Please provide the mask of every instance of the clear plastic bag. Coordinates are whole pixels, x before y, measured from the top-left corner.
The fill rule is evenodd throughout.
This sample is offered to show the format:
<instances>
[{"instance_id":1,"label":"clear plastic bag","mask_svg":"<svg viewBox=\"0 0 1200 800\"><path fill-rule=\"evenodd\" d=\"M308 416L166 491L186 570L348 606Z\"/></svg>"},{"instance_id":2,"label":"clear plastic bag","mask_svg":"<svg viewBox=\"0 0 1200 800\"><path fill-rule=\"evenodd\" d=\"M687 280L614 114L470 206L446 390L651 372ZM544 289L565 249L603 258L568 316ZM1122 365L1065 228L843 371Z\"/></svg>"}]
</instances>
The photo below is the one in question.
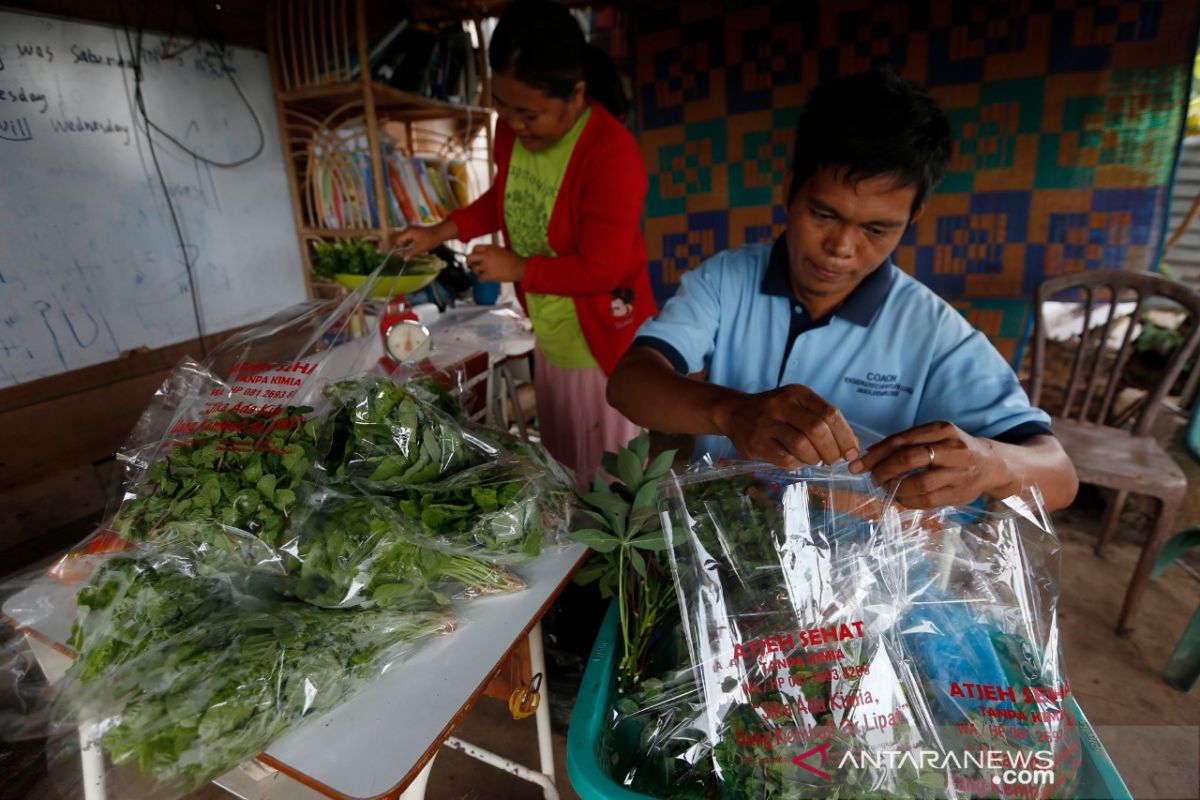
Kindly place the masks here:
<instances>
[{"instance_id":1,"label":"clear plastic bag","mask_svg":"<svg viewBox=\"0 0 1200 800\"><path fill-rule=\"evenodd\" d=\"M502 565L530 559L567 528L571 481L542 451L463 421L466 376L449 366L467 354L452 345L411 366L386 362L374 323L381 310L360 291L344 300L303 303L228 339L202 363L185 359L155 394L118 456L120 475L104 528L47 567L39 567L0 584L6 620L49 649L38 655L44 681L21 636L0 645L0 669L17 703L0 708L0 737L49 737L50 772L65 795L78 794L78 756L101 752L113 762L106 783L115 796L174 798L262 751L284 730L339 703L432 635L454 628L453 604L481 594L520 590L525 584ZM472 506L449 509L452 493L467 492ZM453 531L442 525L454 511Z\"/></svg>"},{"instance_id":2,"label":"clear plastic bag","mask_svg":"<svg viewBox=\"0 0 1200 800\"><path fill-rule=\"evenodd\" d=\"M264 749L290 726L331 708L408 653L427 636L453 630L453 617L435 604L425 611L378 609L335 610L270 597L268 592L247 593L245 584L180 572L171 561L156 563L144 553L130 551L110 558L78 596L80 610L70 643L82 655L72 665L50 711L50 771L77 763L80 747L102 747L111 762L107 784L124 796L170 797L189 791Z\"/></svg>"},{"instance_id":3,"label":"clear plastic bag","mask_svg":"<svg viewBox=\"0 0 1200 800\"><path fill-rule=\"evenodd\" d=\"M327 608L380 607L398 611L431 611L449 605L450 599L516 591L525 587L524 581L501 567L468 553L446 553L422 543L424 533L417 522L396 510L393 500L369 496L348 496L327 490L311 493L309 506L298 514L291 532L293 538L282 546L284 567L292 578L287 591L307 603Z\"/></svg>"},{"instance_id":4,"label":"clear plastic bag","mask_svg":"<svg viewBox=\"0 0 1200 800\"><path fill-rule=\"evenodd\" d=\"M928 797L1071 796L1081 756L1055 618L1058 543L1037 497L1009 497L998 511L951 507L931 512L904 510L864 478L839 468L813 468L791 474L753 465L698 472L670 481L663 515L679 597L683 642L660 641L659 664L690 664L691 672L662 668L619 702L610 744L616 756L616 777L637 790L662 797Z\"/></svg>"},{"instance_id":5,"label":"clear plastic bag","mask_svg":"<svg viewBox=\"0 0 1200 800\"><path fill-rule=\"evenodd\" d=\"M323 394L331 406L319 437L326 482L347 482L366 492L392 493L411 485L429 483L499 455L499 451L467 431L455 421L394 381L374 376L362 376L333 383L325 387Z\"/></svg>"}]
</instances>

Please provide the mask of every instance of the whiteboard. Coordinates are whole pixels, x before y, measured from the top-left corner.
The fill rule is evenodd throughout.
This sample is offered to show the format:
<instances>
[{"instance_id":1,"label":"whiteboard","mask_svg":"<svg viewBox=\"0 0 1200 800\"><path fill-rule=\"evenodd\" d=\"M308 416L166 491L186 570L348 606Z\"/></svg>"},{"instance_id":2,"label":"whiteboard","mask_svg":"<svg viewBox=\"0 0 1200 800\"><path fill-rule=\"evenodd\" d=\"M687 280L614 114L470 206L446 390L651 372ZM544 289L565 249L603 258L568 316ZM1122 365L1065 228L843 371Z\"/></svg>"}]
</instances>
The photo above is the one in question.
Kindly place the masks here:
<instances>
[{"instance_id":1,"label":"whiteboard","mask_svg":"<svg viewBox=\"0 0 1200 800\"><path fill-rule=\"evenodd\" d=\"M214 168L154 132L154 146L174 206L192 267L191 281L134 100L134 76L124 29L41 16L0 11L0 388L111 360L132 349L161 347L198 337L217 332L255 321L305 298L305 286L266 54L232 47L223 60L204 42L170 58L162 58L164 35L147 33L142 38L143 94L150 119L199 156L225 163L251 155L262 141L262 153L242 167ZM261 137L250 112L224 70L231 70L262 127ZM178 51L192 42L177 36L168 46Z\"/></svg>"}]
</instances>

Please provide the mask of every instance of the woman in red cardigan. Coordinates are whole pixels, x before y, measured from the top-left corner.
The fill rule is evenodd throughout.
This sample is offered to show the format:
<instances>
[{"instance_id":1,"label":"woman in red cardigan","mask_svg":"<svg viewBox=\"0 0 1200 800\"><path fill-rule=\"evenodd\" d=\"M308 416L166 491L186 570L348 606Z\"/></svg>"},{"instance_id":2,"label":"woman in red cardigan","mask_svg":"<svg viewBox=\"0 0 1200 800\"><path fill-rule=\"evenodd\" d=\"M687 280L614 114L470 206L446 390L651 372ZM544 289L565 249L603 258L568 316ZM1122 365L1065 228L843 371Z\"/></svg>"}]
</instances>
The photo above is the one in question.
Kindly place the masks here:
<instances>
[{"instance_id":1,"label":"woman in red cardigan","mask_svg":"<svg viewBox=\"0 0 1200 800\"><path fill-rule=\"evenodd\" d=\"M646 250L640 227L648 179L635 138L618 120L626 103L614 66L603 53L588 45L570 11L550 0L516 0L502 14L489 45L493 102L499 116L495 146L497 174L493 187L470 205L431 227L412 227L398 234L395 243L421 253L453 238L466 241L500 230L506 245L478 245L468 254L468 263L481 280L514 282L536 333L534 379L541 437L550 454L575 471L580 483L589 484L605 450L616 450L640 430L605 401L606 379L643 321L657 312L648 273Z\"/></svg>"}]
</instances>

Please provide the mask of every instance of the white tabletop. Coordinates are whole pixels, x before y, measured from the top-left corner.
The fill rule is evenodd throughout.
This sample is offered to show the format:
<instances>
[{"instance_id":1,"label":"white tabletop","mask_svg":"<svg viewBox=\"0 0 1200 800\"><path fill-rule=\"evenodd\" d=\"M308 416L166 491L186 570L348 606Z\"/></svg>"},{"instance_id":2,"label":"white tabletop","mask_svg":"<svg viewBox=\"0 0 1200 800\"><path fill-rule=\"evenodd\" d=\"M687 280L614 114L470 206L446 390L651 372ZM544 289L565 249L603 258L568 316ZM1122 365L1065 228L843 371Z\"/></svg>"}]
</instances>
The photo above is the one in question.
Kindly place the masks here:
<instances>
[{"instance_id":1,"label":"white tabletop","mask_svg":"<svg viewBox=\"0 0 1200 800\"><path fill-rule=\"evenodd\" d=\"M526 589L509 595L472 599L456 609L460 625L452 634L436 638L341 705L286 734L268 748L264 762L332 797L374 798L410 781L456 726L511 648L526 636L555 599L587 552L583 545L572 544L566 547L551 547L531 563L515 570L528 584ZM47 580L38 582L5 600L3 614L42 638L61 643L67 636L75 610L74 595L79 586Z\"/></svg>"},{"instance_id":2,"label":"white tabletop","mask_svg":"<svg viewBox=\"0 0 1200 800\"><path fill-rule=\"evenodd\" d=\"M451 635L437 638L347 702L279 739L266 752L272 765L297 778L296 772L333 794L357 798L375 797L411 780L454 728L511 647L525 637L553 602L587 552L583 545L573 544L569 547L552 549L527 566L516 570L529 584L525 590L505 596L477 598L462 605L459 628Z\"/></svg>"}]
</instances>

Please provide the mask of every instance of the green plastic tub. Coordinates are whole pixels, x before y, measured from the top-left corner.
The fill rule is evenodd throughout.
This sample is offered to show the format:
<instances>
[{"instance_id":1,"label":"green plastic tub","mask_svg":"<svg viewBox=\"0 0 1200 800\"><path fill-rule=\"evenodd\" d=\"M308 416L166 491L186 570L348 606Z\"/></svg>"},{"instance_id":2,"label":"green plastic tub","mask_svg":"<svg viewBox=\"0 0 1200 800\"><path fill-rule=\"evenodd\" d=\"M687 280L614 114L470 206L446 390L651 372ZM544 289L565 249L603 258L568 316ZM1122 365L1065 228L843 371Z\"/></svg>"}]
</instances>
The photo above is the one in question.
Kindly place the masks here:
<instances>
[{"instance_id":1,"label":"green plastic tub","mask_svg":"<svg viewBox=\"0 0 1200 800\"><path fill-rule=\"evenodd\" d=\"M570 783L582 800L654 800L646 795L627 790L615 782L603 768L602 745L610 714L610 699L615 686L617 649L620 645L619 618L616 605L611 603L591 653L573 711L568 734L567 769ZM1092 727L1078 707L1075 700L1070 698L1071 709L1077 718L1083 750L1079 789L1075 798L1090 800L1133 800Z\"/></svg>"}]
</instances>

